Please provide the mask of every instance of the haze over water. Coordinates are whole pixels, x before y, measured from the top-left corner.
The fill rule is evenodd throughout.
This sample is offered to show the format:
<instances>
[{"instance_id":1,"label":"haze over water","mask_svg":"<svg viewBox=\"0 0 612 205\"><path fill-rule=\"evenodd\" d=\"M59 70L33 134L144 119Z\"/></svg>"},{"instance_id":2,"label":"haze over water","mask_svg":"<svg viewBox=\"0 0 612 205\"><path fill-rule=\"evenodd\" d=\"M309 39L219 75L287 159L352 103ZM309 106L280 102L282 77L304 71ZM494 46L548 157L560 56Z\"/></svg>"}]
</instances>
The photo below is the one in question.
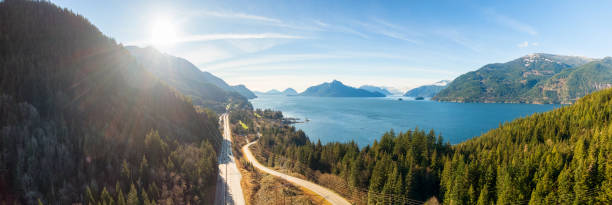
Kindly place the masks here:
<instances>
[{"instance_id":1,"label":"haze over water","mask_svg":"<svg viewBox=\"0 0 612 205\"><path fill-rule=\"evenodd\" d=\"M268 108L282 111L285 117L292 117L309 120L308 122L293 124L296 128L304 130L310 139L315 141L319 139L323 142L345 142L353 140L362 147L373 142L386 132L392 129L397 133L418 127L420 129L434 129L437 134L442 134L445 140L452 144L456 144L486 132L491 129L498 127L500 123L507 122L517 118L551 110L559 105L511 104L459 103L428 101L417 101L406 99L399 101L395 98L390 97L384 98L344 98L262 95L250 101L254 107L264 109Z\"/></svg>"}]
</instances>

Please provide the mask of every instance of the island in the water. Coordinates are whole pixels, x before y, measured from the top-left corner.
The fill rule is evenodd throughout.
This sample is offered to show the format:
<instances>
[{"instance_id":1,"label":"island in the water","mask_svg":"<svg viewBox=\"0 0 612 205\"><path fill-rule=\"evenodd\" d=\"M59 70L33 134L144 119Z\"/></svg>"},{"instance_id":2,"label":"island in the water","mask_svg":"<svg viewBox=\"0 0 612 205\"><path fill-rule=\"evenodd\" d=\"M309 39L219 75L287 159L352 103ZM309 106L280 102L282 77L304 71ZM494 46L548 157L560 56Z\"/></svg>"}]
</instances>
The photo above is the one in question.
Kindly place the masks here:
<instances>
[{"instance_id":1,"label":"island in the water","mask_svg":"<svg viewBox=\"0 0 612 205\"><path fill-rule=\"evenodd\" d=\"M328 97L385 97L385 95L381 93L377 92L371 92L364 89L355 88L350 86L345 85L341 82L336 80L331 81L333 82L328 82L313 86L310 87L303 92L298 95L303 96Z\"/></svg>"}]
</instances>

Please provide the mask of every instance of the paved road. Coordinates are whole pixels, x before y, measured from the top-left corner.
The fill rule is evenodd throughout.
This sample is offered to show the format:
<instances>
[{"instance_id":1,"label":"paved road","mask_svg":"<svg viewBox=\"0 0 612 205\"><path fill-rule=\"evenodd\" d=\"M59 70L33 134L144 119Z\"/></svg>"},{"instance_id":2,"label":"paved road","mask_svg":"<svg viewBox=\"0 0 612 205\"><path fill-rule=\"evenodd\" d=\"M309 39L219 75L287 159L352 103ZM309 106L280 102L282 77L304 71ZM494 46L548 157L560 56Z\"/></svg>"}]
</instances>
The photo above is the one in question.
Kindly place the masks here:
<instances>
[{"instance_id":1,"label":"paved road","mask_svg":"<svg viewBox=\"0 0 612 205\"><path fill-rule=\"evenodd\" d=\"M220 116L220 120L223 124L223 141L220 153L218 157L219 165L219 173L217 181L215 200L214 205L224 205L229 204L244 205L245 201L242 189L240 184L241 176L240 172L236 166L235 159L232 153L231 144L231 130L229 124L229 117L227 113Z\"/></svg>"},{"instance_id":2,"label":"paved road","mask_svg":"<svg viewBox=\"0 0 612 205\"><path fill-rule=\"evenodd\" d=\"M253 166L267 173L278 177L286 180L296 185L301 186L310 190L321 196L325 199L332 204L339 205L350 205L350 203L345 199L338 194L326 188L311 182L295 177L287 175L271 169L259 163L250 151L249 146L250 146L258 141L254 141L242 147L243 152L245 155L247 160L252 163Z\"/></svg>"}]
</instances>

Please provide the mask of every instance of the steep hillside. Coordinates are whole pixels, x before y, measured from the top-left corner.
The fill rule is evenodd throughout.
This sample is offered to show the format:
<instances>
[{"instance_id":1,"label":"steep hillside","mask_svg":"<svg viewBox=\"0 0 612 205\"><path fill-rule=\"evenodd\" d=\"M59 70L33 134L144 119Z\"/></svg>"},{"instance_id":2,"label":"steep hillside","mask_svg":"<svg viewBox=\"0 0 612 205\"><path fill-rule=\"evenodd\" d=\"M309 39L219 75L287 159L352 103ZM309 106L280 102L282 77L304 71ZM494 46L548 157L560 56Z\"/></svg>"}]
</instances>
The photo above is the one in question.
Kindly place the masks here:
<instances>
[{"instance_id":1,"label":"steep hillside","mask_svg":"<svg viewBox=\"0 0 612 205\"><path fill-rule=\"evenodd\" d=\"M240 84L242 85L238 85L232 86L233 90L234 90L240 94L248 99L253 99L257 97L255 94L244 85Z\"/></svg>"},{"instance_id":2,"label":"steep hillside","mask_svg":"<svg viewBox=\"0 0 612 205\"><path fill-rule=\"evenodd\" d=\"M522 96L539 83L544 81L561 72L581 65L592 60L584 57L561 56L548 54L531 54L506 63L489 64L476 71L469 72L458 77L446 88L439 92L434 98L436 100L445 101L468 102L498 102L515 103L526 102L530 100Z\"/></svg>"},{"instance_id":3,"label":"steep hillside","mask_svg":"<svg viewBox=\"0 0 612 205\"><path fill-rule=\"evenodd\" d=\"M235 91L235 88L231 87L221 79L207 72L200 71L196 66L184 59L161 53L152 47L142 48L130 46L127 48L131 53L145 69L167 84L175 88L179 91L191 98L194 104L212 108L218 112L223 112L229 102L243 106L249 107L248 103L246 98Z\"/></svg>"},{"instance_id":4,"label":"steep hillside","mask_svg":"<svg viewBox=\"0 0 612 205\"><path fill-rule=\"evenodd\" d=\"M8 204L74 204L102 204L153 201L161 203L210 203L216 178L216 147L221 143L216 114L206 110L196 110L187 98L169 88L141 67L124 48L105 36L85 18L47 2L13 1L0 1L0 117L0 202Z\"/></svg>"},{"instance_id":5,"label":"steep hillside","mask_svg":"<svg viewBox=\"0 0 612 205\"><path fill-rule=\"evenodd\" d=\"M612 58L608 57L601 60L594 61L578 67L574 69L564 71L537 85L523 96L530 102L541 103L557 103L568 104L572 103L579 98L595 91L612 87Z\"/></svg>"},{"instance_id":6,"label":"steep hillside","mask_svg":"<svg viewBox=\"0 0 612 205\"><path fill-rule=\"evenodd\" d=\"M344 85L340 81L334 80L334 81L310 87L303 92L298 95L302 96L306 96L327 97L384 97L385 95L377 92L373 92Z\"/></svg>"},{"instance_id":7,"label":"steep hillside","mask_svg":"<svg viewBox=\"0 0 612 205\"><path fill-rule=\"evenodd\" d=\"M518 203L541 204L608 204L612 202L612 127L610 123L612 119L612 90L608 89L585 96L573 105L564 107L548 112L534 115L507 123L481 136L455 146L455 154L445 162L441 183L445 202L458 201L490 201L500 204Z\"/></svg>"}]
</instances>

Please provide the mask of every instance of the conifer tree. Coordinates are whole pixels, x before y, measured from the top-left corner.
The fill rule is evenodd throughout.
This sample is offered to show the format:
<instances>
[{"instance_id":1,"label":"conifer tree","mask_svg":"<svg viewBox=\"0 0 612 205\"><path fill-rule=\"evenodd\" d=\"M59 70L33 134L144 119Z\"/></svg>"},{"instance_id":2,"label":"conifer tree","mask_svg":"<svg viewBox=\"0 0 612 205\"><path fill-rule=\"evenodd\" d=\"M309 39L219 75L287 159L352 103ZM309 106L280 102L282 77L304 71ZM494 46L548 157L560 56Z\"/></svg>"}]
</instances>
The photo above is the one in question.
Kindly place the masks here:
<instances>
[{"instance_id":1,"label":"conifer tree","mask_svg":"<svg viewBox=\"0 0 612 205\"><path fill-rule=\"evenodd\" d=\"M128 194L126 202L127 202L127 205L139 205L140 203L139 197L138 196L138 192L134 184L132 182L129 193Z\"/></svg>"}]
</instances>

